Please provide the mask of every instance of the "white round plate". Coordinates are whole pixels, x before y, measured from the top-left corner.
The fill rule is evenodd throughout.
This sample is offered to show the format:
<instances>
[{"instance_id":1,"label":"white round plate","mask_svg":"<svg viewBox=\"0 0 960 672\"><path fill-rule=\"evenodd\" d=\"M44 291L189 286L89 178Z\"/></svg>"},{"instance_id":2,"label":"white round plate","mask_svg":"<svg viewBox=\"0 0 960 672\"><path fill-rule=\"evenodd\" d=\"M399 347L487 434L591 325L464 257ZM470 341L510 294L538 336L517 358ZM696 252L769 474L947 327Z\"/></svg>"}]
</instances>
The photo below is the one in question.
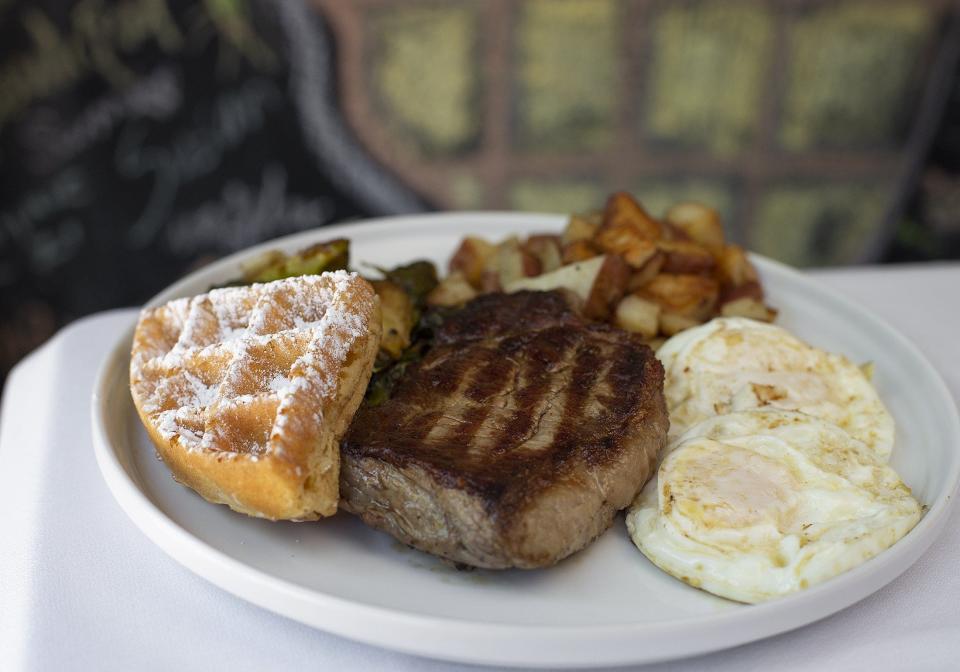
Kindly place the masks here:
<instances>
[{"instance_id":1,"label":"white round plate","mask_svg":"<svg viewBox=\"0 0 960 672\"><path fill-rule=\"evenodd\" d=\"M895 546L850 572L801 593L756 606L739 605L693 589L655 568L631 544L621 515L597 542L553 568L533 571L457 571L427 555L408 549L344 513L316 523L274 523L248 518L207 502L174 482L154 450L135 413L128 386L130 332L125 335L103 365L93 399L93 425L98 463L114 496L142 531L176 560L223 589L284 616L358 641L425 656L473 663L551 667L598 666L648 662L695 655L753 641L821 619L866 597L899 575L925 551L942 528L960 475L960 424L951 396L935 371L911 343L875 316L781 264L755 257L772 305L781 308L780 323L814 344L876 365L875 383L896 419L898 432L892 463L928 510L918 525ZM420 258L432 259L441 269L463 236L471 233L493 239L539 231L561 231L564 219L556 216L497 213L465 213L392 218L356 225L328 227L280 239L224 259L181 280L152 300L151 304L206 291L212 285L238 276L239 263L267 249L297 250L313 242L340 236L351 238L353 267L363 270L365 263L390 266Z\"/></svg>"}]
</instances>

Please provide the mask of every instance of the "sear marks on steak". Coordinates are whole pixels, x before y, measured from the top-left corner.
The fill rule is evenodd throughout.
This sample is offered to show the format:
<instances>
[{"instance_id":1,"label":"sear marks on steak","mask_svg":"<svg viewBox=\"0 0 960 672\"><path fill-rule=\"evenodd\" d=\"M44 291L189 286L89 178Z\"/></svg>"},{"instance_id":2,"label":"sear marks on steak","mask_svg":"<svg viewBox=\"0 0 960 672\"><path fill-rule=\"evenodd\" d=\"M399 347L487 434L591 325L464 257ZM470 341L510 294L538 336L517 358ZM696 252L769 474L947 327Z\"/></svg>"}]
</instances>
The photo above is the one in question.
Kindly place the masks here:
<instances>
[{"instance_id":1,"label":"sear marks on steak","mask_svg":"<svg viewBox=\"0 0 960 672\"><path fill-rule=\"evenodd\" d=\"M436 332L434 345L422 360L410 366L394 387L391 397L378 406L362 405L341 445L341 506L408 545L456 562L486 568L533 568L551 565L582 548L609 527L617 511L628 506L650 476L667 436L668 422L662 390L663 369L651 350L631 334L581 320L558 291L482 295L448 318Z\"/></svg>"}]
</instances>

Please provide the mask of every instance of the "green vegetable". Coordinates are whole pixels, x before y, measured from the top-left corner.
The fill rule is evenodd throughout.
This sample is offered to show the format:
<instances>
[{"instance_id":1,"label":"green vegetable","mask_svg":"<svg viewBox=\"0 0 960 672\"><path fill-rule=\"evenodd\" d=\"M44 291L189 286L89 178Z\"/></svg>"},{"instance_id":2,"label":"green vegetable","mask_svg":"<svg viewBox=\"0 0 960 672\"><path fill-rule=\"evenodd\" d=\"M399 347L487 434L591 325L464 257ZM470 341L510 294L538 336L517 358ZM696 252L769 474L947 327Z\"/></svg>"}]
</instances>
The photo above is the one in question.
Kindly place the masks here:
<instances>
[{"instance_id":1,"label":"green vegetable","mask_svg":"<svg viewBox=\"0 0 960 672\"><path fill-rule=\"evenodd\" d=\"M399 286L409 295L417 307L423 307L426 296L438 285L438 278L436 268L432 262L421 260L390 269L376 267L383 275L387 279Z\"/></svg>"},{"instance_id":2,"label":"green vegetable","mask_svg":"<svg viewBox=\"0 0 960 672\"><path fill-rule=\"evenodd\" d=\"M319 274L323 272L346 269L349 263L349 241L345 239L336 239L316 244L293 254L288 255L277 251L270 252L245 270L244 281L248 283L263 283L285 278L306 275Z\"/></svg>"},{"instance_id":3,"label":"green vegetable","mask_svg":"<svg viewBox=\"0 0 960 672\"><path fill-rule=\"evenodd\" d=\"M377 406L389 399L396 384L402 377L410 365L421 360L433 345L435 331L453 310L446 308L435 308L423 313L413 331L411 345L394 361L383 350L379 353L375 362L373 375L367 389L365 403L371 406Z\"/></svg>"},{"instance_id":4,"label":"green vegetable","mask_svg":"<svg viewBox=\"0 0 960 672\"><path fill-rule=\"evenodd\" d=\"M415 343L405 350L397 360L389 360L384 365L379 355L375 367L375 371L368 386L365 399L367 404L371 406L377 406L390 398L394 387L403 375L408 367L415 362L420 360L432 344L424 340ZM385 354L381 351L380 355Z\"/></svg>"}]
</instances>

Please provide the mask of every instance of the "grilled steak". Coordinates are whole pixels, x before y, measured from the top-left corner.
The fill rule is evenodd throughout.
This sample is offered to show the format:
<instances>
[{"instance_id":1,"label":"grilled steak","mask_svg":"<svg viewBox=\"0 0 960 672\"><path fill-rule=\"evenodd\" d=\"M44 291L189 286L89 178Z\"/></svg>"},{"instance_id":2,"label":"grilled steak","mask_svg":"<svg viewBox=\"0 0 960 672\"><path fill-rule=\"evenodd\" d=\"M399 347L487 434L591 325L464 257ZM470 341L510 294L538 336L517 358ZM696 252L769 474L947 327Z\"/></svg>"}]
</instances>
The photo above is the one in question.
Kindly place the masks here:
<instances>
[{"instance_id":1,"label":"grilled steak","mask_svg":"<svg viewBox=\"0 0 960 672\"><path fill-rule=\"evenodd\" d=\"M548 566L582 548L609 527L617 511L629 505L650 474L666 438L668 423L662 391L663 370L650 349L626 332L584 322L556 291L482 295L448 318L436 332L434 346L399 379L389 399L376 406L362 405L341 446L341 506L408 545L459 563L488 568Z\"/></svg>"}]
</instances>

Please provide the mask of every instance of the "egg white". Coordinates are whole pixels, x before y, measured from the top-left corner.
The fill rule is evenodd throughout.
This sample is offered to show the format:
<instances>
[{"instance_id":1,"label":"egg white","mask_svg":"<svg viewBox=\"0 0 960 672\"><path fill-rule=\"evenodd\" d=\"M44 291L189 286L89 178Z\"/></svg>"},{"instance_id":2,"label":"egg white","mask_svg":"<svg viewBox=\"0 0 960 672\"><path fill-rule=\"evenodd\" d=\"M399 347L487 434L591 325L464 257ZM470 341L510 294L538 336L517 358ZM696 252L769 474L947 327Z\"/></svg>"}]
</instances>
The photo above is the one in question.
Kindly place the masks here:
<instances>
[{"instance_id":1,"label":"egg white","mask_svg":"<svg viewBox=\"0 0 960 672\"><path fill-rule=\"evenodd\" d=\"M773 407L799 411L822 418L842 428L872 448L884 460L888 460L894 443L894 421L864 372L842 355L827 352L806 344L781 327L743 318L718 318L699 327L682 332L665 342L656 353L665 368L664 390L671 421L670 437L676 437L695 424L713 416L755 408Z\"/></svg>"},{"instance_id":2,"label":"egg white","mask_svg":"<svg viewBox=\"0 0 960 672\"><path fill-rule=\"evenodd\" d=\"M891 546L918 522L922 509L894 471L867 446L838 427L804 414L776 409L746 411L708 419L680 436L661 464L657 474L638 496L626 518L631 538L644 555L660 568L689 584L729 599L753 603L795 592L849 570Z\"/></svg>"}]
</instances>

